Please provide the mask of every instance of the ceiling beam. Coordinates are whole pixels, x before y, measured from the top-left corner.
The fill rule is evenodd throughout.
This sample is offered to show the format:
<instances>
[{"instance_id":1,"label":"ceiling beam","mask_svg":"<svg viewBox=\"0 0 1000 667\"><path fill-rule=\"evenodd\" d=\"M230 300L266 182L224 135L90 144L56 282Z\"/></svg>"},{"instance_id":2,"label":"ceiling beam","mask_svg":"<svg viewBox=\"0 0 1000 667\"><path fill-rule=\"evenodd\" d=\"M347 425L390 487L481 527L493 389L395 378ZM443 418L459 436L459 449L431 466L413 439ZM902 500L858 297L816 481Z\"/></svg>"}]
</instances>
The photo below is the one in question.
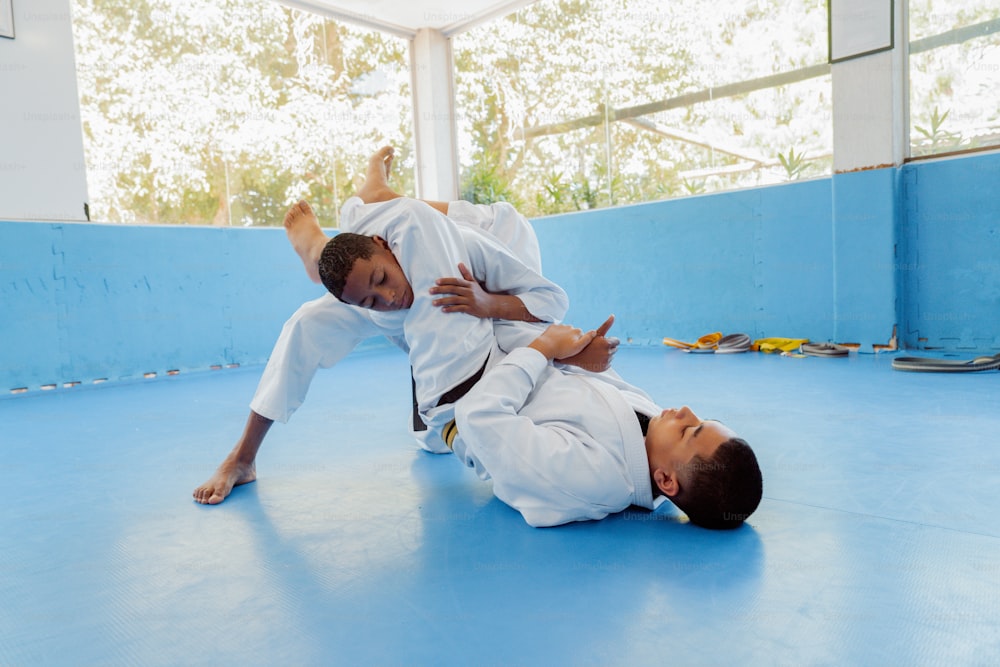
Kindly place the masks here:
<instances>
[{"instance_id":1,"label":"ceiling beam","mask_svg":"<svg viewBox=\"0 0 1000 667\"><path fill-rule=\"evenodd\" d=\"M391 34L411 41L416 35L416 30L405 26L401 26L378 18L371 15L364 15L333 7L318 0L276 0L280 4L293 8L309 12L332 19L346 22Z\"/></svg>"}]
</instances>

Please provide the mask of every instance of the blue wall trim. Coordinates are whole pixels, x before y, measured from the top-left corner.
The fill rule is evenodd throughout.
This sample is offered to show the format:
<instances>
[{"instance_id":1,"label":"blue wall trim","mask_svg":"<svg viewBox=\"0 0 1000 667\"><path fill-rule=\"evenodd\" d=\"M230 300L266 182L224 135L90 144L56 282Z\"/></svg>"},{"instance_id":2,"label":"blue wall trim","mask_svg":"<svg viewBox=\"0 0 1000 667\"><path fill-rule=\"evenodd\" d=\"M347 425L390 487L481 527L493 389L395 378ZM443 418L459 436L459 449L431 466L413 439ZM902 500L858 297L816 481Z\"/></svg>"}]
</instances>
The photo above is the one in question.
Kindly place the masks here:
<instances>
[{"instance_id":1,"label":"blue wall trim","mask_svg":"<svg viewBox=\"0 0 1000 667\"><path fill-rule=\"evenodd\" d=\"M896 326L903 347L996 353L1000 347L1000 152L910 164L900 169L873 170L802 182L536 219L546 273L566 288L572 300L567 320L581 327L597 326L611 312L618 317L614 333L633 344L659 345L663 335L689 340L711 331L744 332L754 337L783 336L862 344L862 351L887 342ZM214 366L263 364L284 321L303 301L319 296L323 289L307 280L281 229L248 229L0 222L0 397L23 387L31 393L44 386L138 379L147 373L206 370Z\"/></svg>"}]
</instances>

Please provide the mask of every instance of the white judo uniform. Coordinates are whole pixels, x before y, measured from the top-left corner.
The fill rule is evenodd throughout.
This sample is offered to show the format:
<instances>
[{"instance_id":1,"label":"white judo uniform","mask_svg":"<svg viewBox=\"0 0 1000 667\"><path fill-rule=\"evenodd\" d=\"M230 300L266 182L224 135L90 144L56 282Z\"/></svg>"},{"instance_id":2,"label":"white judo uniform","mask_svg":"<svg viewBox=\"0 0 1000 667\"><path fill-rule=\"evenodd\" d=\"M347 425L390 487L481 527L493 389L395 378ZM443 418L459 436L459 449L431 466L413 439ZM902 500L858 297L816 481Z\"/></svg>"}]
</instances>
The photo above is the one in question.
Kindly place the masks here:
<instances>
[{"instance_id":1,"label":"white judo uniform","mask_svg":"<svg viewBox=\"0 0 1000 667\"><path fill-rule=\"evenodd\" d=\"M635 412L654 417L662 411L645 392L627 383L614 372L596 374L569 367L554 367L536 350L522 346L494 365L454 408L459 433L453 442L454 453L483 479L492 479L494 496L520 512L528 524L536 527L551 526L577 521L600 519L634 505L650 509L655 507L643 435Z\"/></svg>"},{"instance_id":2,"label":"white judo uniform","mask_svg":"<svg viewBox=\"0 0 1000 667\"><path fill-rule=\"evenodd\" d=\"M517 295L534 316L546 322L560 322L568 307L566 292L541 275L540 258L536 236L525 218L509 205L475 206L463 201L450 204L448 218L424 203L406 198L368 205L353 197L342 208L342 230L385 238L413 289L414 301L408 310L379 312L347 305L329 293L300 307L285 324L263 374L250 407L256 414L285 423L304 399L317 369L332 367L366 338L384 335L409 354L420 412L429 429L421 444L432 452L448 452L440 436L440 429L453 418L453 405L437 405L442 395L481 369L489 358L495 362L505 351L528 343L540 332L539 327L523 323L502 323L461 313L441 313L428 291L439 277L458 275L457 263L463 262L488 291Z\"/></svg>"}]
</instances>

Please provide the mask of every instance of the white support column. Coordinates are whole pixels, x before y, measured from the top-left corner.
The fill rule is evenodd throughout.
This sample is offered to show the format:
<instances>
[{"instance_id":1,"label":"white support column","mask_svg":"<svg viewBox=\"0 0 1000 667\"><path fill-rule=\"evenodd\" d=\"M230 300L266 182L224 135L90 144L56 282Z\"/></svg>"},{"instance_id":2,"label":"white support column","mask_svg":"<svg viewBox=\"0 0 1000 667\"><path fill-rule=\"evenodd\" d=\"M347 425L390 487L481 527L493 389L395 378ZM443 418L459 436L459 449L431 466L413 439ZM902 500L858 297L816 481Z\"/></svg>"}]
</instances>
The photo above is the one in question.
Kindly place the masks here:
<instances>
[{"instance_id":1,"label":"white support column","mask_svg":"<svg viewBox=\"0 0 1000 667\"><path fill-rule=\"evenodd\" d=\"M834 173L901 165L906 154L908 112L904 87L907 69L907 37L904 0L893 0L894 48L889 50L832 64L833 114L833 137ZM856 30L863 30L865 26L857 26Z\"/></svg>"},{"instance_id":2,"label":"white support column","mask_svg":"<svg viewBox=\"0 0 1000 667\"><path fill-rule=\"evenodd\" d=\"M427 200L450 201L458 198L458 176L452 48L450 39L438 30L425 28L418 30L410 45L415 135L417 196Z\"/></svg>"},{"instance_id":3,"label":"white support column","mask_svg":"<svg viewBox=\"0 0 1000 667\"><path fill-rule=\"evenodd\" d=\"M896 256L899 209L899 169L906 154L907 131L905 91L907 41L903 0L893 0L893 37L891 49L838 62L832 64L834 172L832 179L833 318L834 341L858 343L862 352L871 352L879 345L889 344L900 320L898 309L898 261ZM862 11L854 18L856 24L848 26L848 34L878 33L886 24L872 23L873 13ZM870 0L852 0L855 6L865 8Z\"/></svg>"}]
</instances>

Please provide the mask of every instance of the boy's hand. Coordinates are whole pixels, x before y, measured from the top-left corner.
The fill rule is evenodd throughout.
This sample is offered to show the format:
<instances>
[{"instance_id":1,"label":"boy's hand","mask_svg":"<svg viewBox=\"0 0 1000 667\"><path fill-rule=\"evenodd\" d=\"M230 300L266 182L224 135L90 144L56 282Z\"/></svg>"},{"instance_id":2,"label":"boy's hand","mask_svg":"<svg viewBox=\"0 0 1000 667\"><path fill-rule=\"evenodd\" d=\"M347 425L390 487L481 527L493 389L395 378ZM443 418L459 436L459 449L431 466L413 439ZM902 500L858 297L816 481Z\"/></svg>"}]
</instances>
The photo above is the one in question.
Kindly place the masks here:
<instances>
[{"instance_id":1,"label":"boy's hand","mask_svg":"<svg viewBox=\"0 0 1000 667\"><path fill-rule=\"evenodd\" d=\"M444 313L457 312L466 313L481 318L490 318L495 317L496 303L495 295L485 291L465 265L461 263L457 266L462 278L454 277L439 278L429 292L434 295L449 295L432 301L433 305L440 307Z\"/></svg>"},{"instance_id":2,"label":"boy's hand","mask_svg":"<svg viewBox=\"0 0 1000 667\"><path fill-rule=\"evenodd\" d=\"M596 331L583 332L579 329L567 325L558 324L550 326L538 337L527 346L541 352L550 361L554 359L574 356L585 348L598 335Z\"/></svg>"},{"instance_id":3,"label":"boy's hand","mask_svg":"<svg viewBox=\"0 0 1000 667\"><path fill-rule=\"evenodd\" d=\"M614 315L611 315L594 333L595 335L588 345L577 353L570 356L556 358L559 362L580 367L591 372L602 372L608 370L611 366L612 360L620 341L616 338L606 336L614 321Z\"/></svg>"}]
</instances>

